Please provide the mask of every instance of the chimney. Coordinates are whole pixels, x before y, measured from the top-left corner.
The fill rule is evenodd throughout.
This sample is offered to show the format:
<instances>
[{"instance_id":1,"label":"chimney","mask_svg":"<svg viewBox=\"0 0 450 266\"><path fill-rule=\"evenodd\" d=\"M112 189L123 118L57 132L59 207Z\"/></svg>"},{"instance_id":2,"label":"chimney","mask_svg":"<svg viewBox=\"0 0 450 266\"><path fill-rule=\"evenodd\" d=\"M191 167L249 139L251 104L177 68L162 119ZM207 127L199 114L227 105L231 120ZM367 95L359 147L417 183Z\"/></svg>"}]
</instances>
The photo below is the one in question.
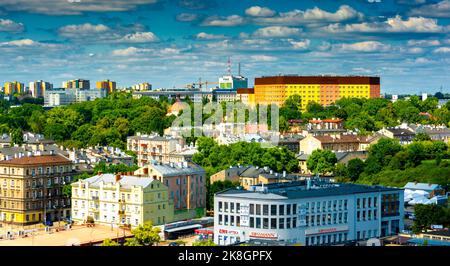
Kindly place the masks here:
<instances>
[{"instance_id":1,"label":"chimney","mask_svg":"<svg viewBox=\"0 0 450 266\"><path fill-rule=\"evenodd\" d=\"M121 179L121 175L119 172L117 175L116 173L115 179L116 183L120 181Z\"/></svg>"}]
</instances>

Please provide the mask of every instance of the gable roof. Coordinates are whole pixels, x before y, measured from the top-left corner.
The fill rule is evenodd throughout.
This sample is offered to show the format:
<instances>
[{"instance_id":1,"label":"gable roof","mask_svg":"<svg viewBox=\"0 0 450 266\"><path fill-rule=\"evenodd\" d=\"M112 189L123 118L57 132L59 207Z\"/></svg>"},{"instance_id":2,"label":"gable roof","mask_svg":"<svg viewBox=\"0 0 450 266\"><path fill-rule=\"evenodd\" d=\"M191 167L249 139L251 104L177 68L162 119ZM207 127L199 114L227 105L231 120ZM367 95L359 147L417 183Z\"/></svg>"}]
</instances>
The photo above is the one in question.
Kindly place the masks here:
<instances>
[{"instance_id":1,"label":"gable roof","mask_svg":"<svg viewBox=\"0 0 450 266\"><path fill-rule=\"evenodd\" d=\"M15 158L8 160L0 161L0 165L18 165L22 166L29 165L41 165L62 164L67 164L72 162L68 159L60 155L42 155L40 156L28 156L19 158Z\"/></svg>"}]
</instances>

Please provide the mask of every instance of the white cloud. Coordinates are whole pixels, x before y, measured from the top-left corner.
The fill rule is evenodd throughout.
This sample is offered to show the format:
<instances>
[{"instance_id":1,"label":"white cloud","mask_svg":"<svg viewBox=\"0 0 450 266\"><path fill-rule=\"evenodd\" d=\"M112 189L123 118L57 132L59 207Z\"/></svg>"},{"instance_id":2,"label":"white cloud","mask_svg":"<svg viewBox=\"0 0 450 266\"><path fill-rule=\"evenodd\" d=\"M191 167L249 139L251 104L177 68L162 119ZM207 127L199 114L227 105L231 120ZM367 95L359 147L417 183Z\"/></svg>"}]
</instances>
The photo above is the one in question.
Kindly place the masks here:
<instances>
[{"instance_id":1,"label":"white cloud","mask_svg":"<svg viewBox=\"0 0 450 266\"><path fill-rule=\"evenodd\" d=\"M349 6L347 5L342 5L337 11L333 13L325 11L317 7L303 11L304 10L291 10L293 11L279 13L278 15L273 17L269 17L255 18L254 20L257 24L284 25L291 26L304 24L308 23L329 22L339 22L363 17L362 13L358 12Z\"/></svg>"},{"instance_id":2,"label":"white cloud","mask_svg":"<svg viewBox=\"0 0 450 266\"><path fill-rule=\"evenodd\" d=\"M308 39L297 41L291 39L287 40L289 41L293 48L293 49L300 50L304 50L309 48L310 44L310 40Z\"/></svg>"},{"instance_id":3,"label":"white cloud","mask_svg":"<svg viewBox=\"0 0 450 266\"><path fill-rule=\"evenodd\" d=\"M39 43L34 41L30 39L20 39L22 40L17 40L6 42L4 42L0 43L0 46L20 46L18 47L27 46L35 46L39 44Z\"/></svg>"},{"instance_id":4,"label":"white cloud","mask_svg":"<svg viewBox=\"0 0 450 266\"><path fill-rule=\"evenodd\" d=\"M450 53L450 47L440 47L436 49L432 52L437 53Z\"/></svg>"},{"instance_id":5,"label":"white cloud","mask_svg":"<svg viewBox=\"0 0 450 266\"><path fill-rule=\"evenodd\" d=\"M349 44L343 43L345 44L339 44L335 46L338 50L342 51L346 51L367 52L378 52L390 50L390 45L387 45L377 41L363 41L365 42L360 42Z\"/></svg>"},{"instance_id":6,"label":"white cloud","mask_svg":"<svg viewBox=\"0 0 450 266\"><path fill-rule=\"evenodd\" d=\"M129 48L122 49L118 49L113 51L112 54L115 56L133 56L139 54L151 52L154 50L150 49L141 48L131 47L127 47Z\"/></svg>"},{"instance_id":7,"label":"white cloud","mask_svg":"<svg viewBox=\"0 0 450 266\"><path fill-rule=\"evenodd\" d=\"M159 39L154 33L150 32L135 32L137 33L128 34L121 38L118 42L131 43L139 43L154 42L159 41Z\"/></svg>"},{"instance_id":8,"label":"white cloud","mask_svg":"<svg viewBox=\"0 0 450 266\"><path fill-rule=\"evenodd\" d=\"M251 7L245 10L245 12L248 16L257 17L269 17L275 15L276 12L266 7L254 6Z\"/></svg>"},{"instance_id":9,"label":"white cloud","mask_svg":"<svg viewBox=\"0 0 450 266\"><path fill-rule=\"evenodd\" d=\"M276 57L264 55L254 55L250 56L251 59L255 61L262 61L267 62L276 61L277 59Z\"/></svg>"},{"instance_id":10,"label":"white cloud","mask_svg":"<svg viewBox=\"0 0 450 266\"><path fill-rule=\"evenodd\" d=\"M425 5L411 10L410 14L413 15L424 16L433 17L450 18L450 0L443 0L443 1L433 4Z\"/></svg>"},{"instance_id":11,"label":"white cloud","mask_svg":"<svg viewBox=\"0 0 450 266\"><path fill-rule=\"evenodd\" d=\"M24 26L22 23L18 23L8 19L0 19L0 32L21 32L24 30Z\"/></svg>"},{"instance_id":12,"label":"white cloud","mask_svg":"<svg viewBox=\"0 0 450 266\"><path fill-rule=\"evenodd\" d=\"M207 18L203 21L201 25L204 26L215 26L226 27L237 26L245 24L245 19L242 17L238 15L231 15L227 17L212 16Z\"/></svg>"},{"instance_id":13,"label":"white cloud","mask_svg":"<svg viewBox=\"0 0 450 266\"><path fill-rule=\"evenodd\" d=\"M343 25L338 23L332 24L322 28L324 30L331 33L359 32L368 33L399 33L403 32L418 33L437 33L445 31L444 27L438 25L437 20L428 18L420 17L411 17L404 20L399 16L395 16L397 17L389 18L383 22L368 22L352 24Z\"/></svg>"},{"instance_id":14,"label":"white cloud","mask_svg":"<svg viewBox=\"0 0 450 266\"><path fill-rule=\"evenodd\" d=\"M439 46L441 44L439 40L410 40L407 42L408 46L418 46L422 47Z\"/></svg>"},{"instance_id":15,"label":"white cloud","mask_svg":"<svg viewBox=\"0 0 450 266\"><path fill-rule=\"evenodd\" d=\"M163 49L159 50L160 54L167 55L174 55L179 54L181 50L176 48L165 48Z\"/></svg>"},{"instance_id":16,"label":"white cloud","mask_svg":"<svg viewBox=\"0 0 450 266\"><path fill-rule=\"evenodd\" d=\"M214 40L223 39L227 37L224 35L214 34L210 34L203 32L201 32L194 36L198 40Z\"/></svg>"},{"instance_id":17,"label":"white cloud","mask_svg":"<svg viewBox=\"0 0 450 266\"><path fill-rule=\"evenodd\" d=\"M92 35L103 34L111 31L112 30L108 27L102 24L98 24L96 25L88 23L84 23L86 24L74 25L68 25L60 28L58 32L61 36L69 38L75 38L79 39L80 38L92 36Z\"/></svg>"},{"instance_id":18,"label":"white cloud","mask_svg":"<svg viewBox=\"0 0 450 266\"><path fill-rule=\"evenodd\" d=\"M181 13L176 16L176 18L177 20L183 22L189 22L194 21L198 19L198 15L197 14L189 13Z\"/></svg>"},{"instance_id":19,"label":"white cloud","mask_svg":"<svg viewBox=\"0 0 450 266\"><path fill-rule=\"evenodd\" d=\"M143 5L156 3L158 0L116 0L112 1L98 0L2 0L0 3L0 7L8 11L15 11L54 15L78 15L84 12L116 12L132 10L139 6Z\"/></svg>"},{"instance_id":20,"label":"white cloud","mask_svg":"<svg viewBox=\"0 0 450 266\"><path fill-rule=\"evenodd\" d=\"M296 28L281 26L271 26L269 27L261 28L257 30L253 33L253 36L257 37L270 38L287 37L299 35L302 31L300 28Z\"/></svg>"}]
</instances>

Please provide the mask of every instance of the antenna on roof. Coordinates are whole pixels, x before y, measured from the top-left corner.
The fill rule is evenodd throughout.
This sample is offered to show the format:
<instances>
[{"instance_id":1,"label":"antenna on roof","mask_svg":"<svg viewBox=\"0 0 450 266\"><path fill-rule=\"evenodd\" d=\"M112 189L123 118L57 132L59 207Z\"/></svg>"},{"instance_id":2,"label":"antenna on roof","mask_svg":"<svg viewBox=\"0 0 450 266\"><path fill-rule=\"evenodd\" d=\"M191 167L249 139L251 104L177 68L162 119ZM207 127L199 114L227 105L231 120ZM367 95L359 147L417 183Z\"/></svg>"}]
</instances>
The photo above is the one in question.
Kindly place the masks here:
<instances>
[{"instance_id":1,"label":"antenna on roof","mask_svg":"<svg viewBox=\"0 0 450 266\"><path fill-rule=\"evenodd\" d=\"M227 68L228 75L232 76L231 75L231 61L230 57L228 57Z\"/></svg>"}]
</instances>

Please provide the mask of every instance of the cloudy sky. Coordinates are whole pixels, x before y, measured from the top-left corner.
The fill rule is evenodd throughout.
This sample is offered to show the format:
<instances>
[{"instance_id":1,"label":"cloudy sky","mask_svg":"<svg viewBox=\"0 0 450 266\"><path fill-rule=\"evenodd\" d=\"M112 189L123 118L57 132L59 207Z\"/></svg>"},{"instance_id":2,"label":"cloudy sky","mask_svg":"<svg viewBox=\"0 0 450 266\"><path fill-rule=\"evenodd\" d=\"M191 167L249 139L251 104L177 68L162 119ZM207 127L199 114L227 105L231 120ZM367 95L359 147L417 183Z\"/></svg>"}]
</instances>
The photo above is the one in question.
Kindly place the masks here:
<instances>
[{"instance_id":1,"label":"cloudy sky","mask_svg":"<svg viewBox=\"0 0 450 266\"><path fill-rule=\"evenodd\" d=\"M450 0L356 0L352 1L334 0L166 0L0 0L0 82L15 80L27 83L32 80L41 79L52 82L58 88L63 80L78 78L97 80L109 78L118 82L119 87L128 86L141 82L148 81L156 87L180 87L198 80L216 81L227 70L227 58L231 57L233 73L237 73L237 63L241 62L243 75L248 77L252 86L254 77L265 75L290 74L310 75L323 74L354 75L382 75L382 91L387 93L434 92L441 90L450 93Z\"/></svg>"}]
</instances>

